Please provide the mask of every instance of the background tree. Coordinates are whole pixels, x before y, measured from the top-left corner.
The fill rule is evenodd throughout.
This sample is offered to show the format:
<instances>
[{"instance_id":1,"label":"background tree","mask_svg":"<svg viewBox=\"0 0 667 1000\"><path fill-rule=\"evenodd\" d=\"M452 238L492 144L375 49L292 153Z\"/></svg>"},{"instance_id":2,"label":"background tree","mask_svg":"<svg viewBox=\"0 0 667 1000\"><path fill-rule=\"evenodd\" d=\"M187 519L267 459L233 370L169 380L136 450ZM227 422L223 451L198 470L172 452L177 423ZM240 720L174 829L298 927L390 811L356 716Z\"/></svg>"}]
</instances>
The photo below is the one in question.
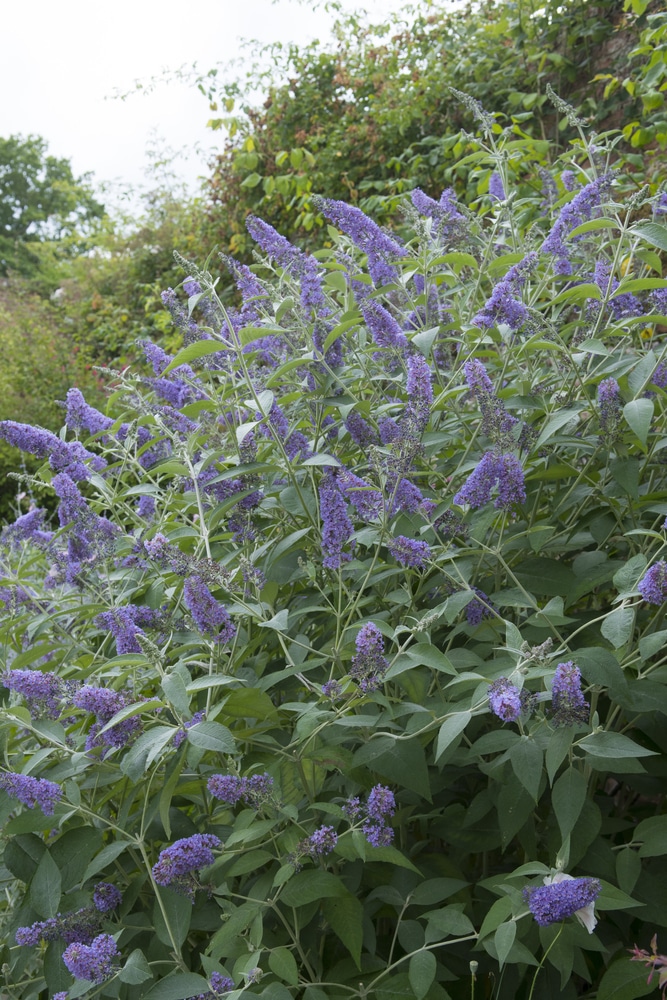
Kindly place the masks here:
<instances>
[{"instance_id":1,"label":"background tree","mask_svg":"<svg viewBox=\"0 0 667 1000\"><path fill-rule=\"evenodd\" d=\"M0 139L0 275L11 271L31 277L40 269L39 244L44 241L56 242L60 253L70 257L81 251L85 237L104 214L104 207L94 194L89 175L75 177L69 160L48 155L46 140L34 135L27 136L14 135Z\"/></svg>"}]
</instances>

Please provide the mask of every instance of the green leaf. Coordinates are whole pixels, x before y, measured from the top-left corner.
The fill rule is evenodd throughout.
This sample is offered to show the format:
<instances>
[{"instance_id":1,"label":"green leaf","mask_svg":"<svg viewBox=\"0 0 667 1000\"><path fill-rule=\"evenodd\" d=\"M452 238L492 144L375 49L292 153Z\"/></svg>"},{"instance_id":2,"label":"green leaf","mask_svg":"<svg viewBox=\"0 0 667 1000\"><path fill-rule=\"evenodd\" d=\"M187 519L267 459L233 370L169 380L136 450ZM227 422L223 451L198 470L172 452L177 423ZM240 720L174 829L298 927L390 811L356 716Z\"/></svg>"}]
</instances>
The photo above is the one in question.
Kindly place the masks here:
<instances>
[{"instance_id":1,"label":"green leaf","mask_svg":"<svg viewBox=\"0 0 667 1000\"><path fill-rule=\"evenodd\" d=\"M433 345L439 333L439 327L421 331L411 338L413 343L424 357L428 358Z\"/></svg>"},{"instance_id":2,"label":"green leaf","mask_svg":"<svg viewBox=\"0 0 667 1000\"><path fill-rule=\"evenodd\" d=\"M289 610L283 609L267 621L258 622L258 626L262 628L267 628L282 632L286 632L288 629Z\"/></svg>"},{"instance_id":3,"label":"green leaf","mask_svg":"<svg viewBox=\"0 0 667 1000\"><path fill-rule=\"evenodd\" d=\"M594 733L580 742L579 746L591 755L601 757L631 758L658 755L656 751L652 751L634 742L623 734L602 731Z\"/></svg>"},{"instance_id":4,"label":"green leaf","mask_svg":"<svg viewBox=\"0 0 667 1000\"><path fill-rule=\"evenodd\" d=\"M496 930L494 936L494 943L498 957L499 965L503 966L513 946L516 936L516 922L513 920L500 924Z\"/></svg>"},{"instance_id":5,"label":"green leaf","mask_svg":"<svg viewBox=\"0 0 667 1000\"><path fill-rule=\"evenodd\" d=\"M202 976L192 973L177 973L162 979L157 983L144 995L143 1000L185 1000L190 997L209 992L209 985L207 980Z\"/></svg>"},{"instance_id":6,"label":"green leaf","mask_svg":"<svg viewBox=\"0 0 667 1000\"><path fill-rule=\"evenodd\" d=\"M560 765L567 755L572 742L572 733L570 727L559 727L550 736L545 756L545 763L549 780L552 784Z\"/></svg>"},{"instance_id":7,"label":"green leaf","mask_svg":"<svg viewBox=\"0 0 667 1000\"><path fill-rule=\"evenodd\" d=\"M391 781L401 785L406 788L411 788L431 802L430 785L424 748L417 739L399 741L390 736L384 736L377 739L370 740L356 752L353 761L354 768L362 766L376 772Z\"/></svg>"},{"instance_id":8,"label":"green leaf","mask_svg":"<svg viewBox=\"0 0 667 1000\"><path fill-rule=\"evenodd\" d=\"M170 726L156 726L139 736L128 753L124 756L120 764L120 769L131 781L137 781L145 773L146 769L172 739L176 730Z\"/></svg>"},{"instance_id":9,"label":"green leaf","mask_svg":"<svg viewBox=\"0 0 667 1000\"><path fill-rule=\"evenodd\" d=\"M560 829L562 841L566 839L573 829L583 808L587 792L587 783L580 771L575 768L570 768L558 778L553 787L552 794L552 805Z\"/></svg>"},{"instance_id":10,"label":"green leaf","mask_svg":"<svg viewBox=\"0 0 667 1000\"><path fill-rule=\"evenodd\" d=\"M410 895L410 903L423 906L443 901L469 885L466 881L455 878L433 878L423 882L414 889Z\"/></svg>"},{"instance_id":11,"label":"green leaf","mask_svg":"<svg viewBox=\"0 0 667 1000\"><path fill-rule=\"evenodd\" d=\"M322 906L324 916L332 929L349 951L358 969L361 969L361 954L363 934L363 907L360 901L346 890L343 895L326 898Z\"/></svg>"},{"instance_id":12,"label":"green leaf","mask_svg":"<svg viewBox=\"0 0 667 1000\"><path fill-rule=\"evenodd\" d=\"M333 271L326 275L324 282L325 286L333 289L345 294L348 286L348 280L345 274L338 271Z\"/></svg>"},{"instance_id":13,"label":"green leaf","mask_svg":"<svg viewBox=\"0 0 667 1000\"><path fill-rule=\"evenodd\" d=\"M512 912L512 900L507 896L503 896L495 901L491 906L483 920L479 933L479 939L480 941L485 937L492 933Z\"/></svg>"},{"instance_id":14,"label":"green leaf","mask_svg":"<svg viewBox=\"0 0 667 1000\"><path fill-rule=\"evenodd\" d=\"M88 865L94 854L99 850L102 840L102 831L88 826L82 826L68 830L57 839L50 847L50 854L61 872L62 888L63 893L81 882L81 869Z\"/></svg>"},{"instance_id":15,"label":"green leaf","mask_svg":"<svg viewBox=\"0 0 667 1000\"><path fill-rule=\"evenodd\" d=\"M634 624L635 612L633 608L627 608L619 607L606 616L601 626L600 630L602 634L612 645L616 649L620 648L630 641L634 628Z\"/></svg>"},{"instance_id":16,"label":"green leaf","mask_svg":"<svg viewBox=\"0 0 667 1000\"><path fill-rule=\"evenodd\" d=\"M27 833L10 838L5 848L3 861L8 870L17 878L26 883L30 882L37 870L40 860L47 849L44 841L33 833Z\"/></svg>"},{"instance_id":17,"label":"green leaf","mask_svg":"<svg viewBox=\"0 0 667 1000\"><path fill-rule=\"evenodd\" d=\"M137 702L127 706L115 713L112 717L99 731L100 735L106 732L124 720L154 709L164 708L164 703L159 699L155 698L144 702Z\"/></svg>"},{"instance_id":18,"label":"green leaf","mask_svg":"<svg viewBox=\"0 0 667 1000\"><path fill-rule=\"evenodd\" d=\"M163 691L169 703L181 714L187 714L189 711L190 701L184 680L179 673L173 672L162 677L161 686Z\"/></svg>"},{"instance_id":19,"label":"green leaf","mask_svg":"<svg viewBox=\"0 0 667 1000\"><path fill-rule=\"evenodd\" d=\"M454 904L438 910L429 911L421 916L427 921L425 942L430 943L443 940L449 936L463 936L469 933L474 933L474 928L468 917L461 911L461 904Z\"/></svg>"},{"instance_id":20,"label":"green leaf","mask_svg":"<svg viewBox=\"0 0 667 1000\"><path fill-rule=\"evenodd\" d=\"M304 466L340 467L340 461L333 456L327 453L316 453L304 459L301 463Z\"/></svg>"},{"instance_id":21,"label":"green leaf","mask_svg":"<svg viewBox=\"0 0 667 1000\"><path fill-rule=\"evenodd\" d=\"M615 481L635 500L639 499L639 463L637 458L628 458L626 459L616 459L610 462L610 471Z\"/></svg>"},{"instance_id":22,"label":"green leaf","mask_svg":"<svg viewBox=\"0 0 667 1000\"><path fill-rule=\"evenodd\" d=\"M110 864L128 848L133 845L131 841L117 841L104 847L91 861L88 865L82 877L82 882L84 882L93 875L101 871Z\"/></svg>"},{"instance_id":23,"label":"green leaf","mask_svg":"<svg viewBox=\"0 0 667 1000\"><path fill-rule=\"evenodd\" d=\"M280 947L270 952L268 961L270 969L278 978L283 980L293 986L297 986L299 979L298 967L295 959L291 951L285 947Z\"/></svg>"},{"instance_id":24,"label":"green leaf","mask_svg":"<svg viewBox=\"0 0 667 1000\"><path fill-rule=\"evenodd\" d=\"M181 365L211 354L224 350L225 346L222 342L214 340L197 340L182 349L162 372L163 377Z\"/></svg>"},{"instance_id":25,"label":"green leaf","mask_svg":"<svg viewBox=\"0 0 667 1000\"><path fill-rule=\"evenodd\" d=\"M509 757L514 772L519 781L532 797L535 802L537 802L542 771L543 751L534 740L526 736L522 736L519 742L514 744L509 751Z\"/></svg>"},{"instance_id":26,"label":"green leaf","mask_svg":"<svg viewBox=\"0 0 667 1000\"><path fill-rule=\"evenodd\" d=\"M444 752L461 734L471 720L472 716L471 711L462 711L454 714L444 721L439 731L436 750L435 758L436 762Z\"/></svg>"},{"instance_id":27,"label":"green leaf","mask_svg":"<svg viewBox=\"0 0 667 1000\"><path fill-rule=\"evenodd\" d=\"M163 944L171 946L172 942L170 932L178 946L182 945L188 935L193 911L193 905L189 898L168 888L160 887L158 890L162 904L156 897L153 908L153 923L156 935Z\"/></svg>"},{"instance_id":28,"label":"green leaf","mask_svg":"<svg viewBox=\"0 0 667 1000\"><path fill-rule=\"evenodd\" d=\"M534 452L538 449L559 430L578 417L581 408L579 407L559 411L547 421L532 449Z\"/></svg>"},{"instance_id":29,"label":"green leaf","mask_svg":"<svg viewBox=\"0 0 667 1000\"><path fill-rule=\"evenodd\" d=\"M40 917L47 918L55 917L59 910L61 894L61 876L60 871L48 851L44 851L30 885L30 902L33 908Z\"/></svg>"},{"instance_id":30,"label":"green leaf","mask_svg":"<svg viewBox=\"0 0 667 1000\"><path fill-rule=\"evenodd\" d=\"M252 172L244 178L240 185L241 188L248 188L252 189L259 185L262 179L260 175L256 172Z\"/></svg>"},{"instance_id":31,"label":"green leaf","mask_svg":"<svg viewBox=\"0 0 667 1000\"><path fill-rule=\"evenodd\" d=\"M529 593L550 596L561 596L568 600L577 585L577 580L572 570L557 560L544 557L531 557L520 562L516 569L516 576Z\"/></svg>"},{"instance_id":32,"label":"green leaf","mask_svg":"<svg viewBox=\"0 0 667 1000\"><path fill-rule=\"evenodd\" d=\"M613 580L614 584L620 593L631 592L636 591L636 585L643 574L647 564L647 558L642 552L630 558L614 575Z\"/></svg>"},{"instance_id":33,"label":"green leaf","mask_svg":"<svg viewBox=\"0 0 667 1000\"><path fill-rule=\"evenodd\" d=\"M577 302L583 299L591 299L600 300L602 296L599 286L593 283L581 283L583 284L568 288L551 300L552 305L558 304L562 302Z\"/></svg>"},{"instance_id":34,"label":"green leaf","mask_svg":"<svg viewBox=\"0 0 667 1000\"><path fill-rule=\"evenodd\" d=\"M647 983L648 974L644 965L636 962L631 962L630 957L624 956L613 964L606 970L597 993L597 1000L635 1000L640 997L646 996L655 990L656 982Z\"/></svg>"},{"instance_id":35,"label":"green leaf","mask_svg":"<svg viewBox=\"0 0 667 1000\"><path fill-rule=\"evenodd\" d=\"M640 237L650 244L664 251L667 251L667 227L663 225L653 222L643 222L630 229L630 233Z\"/></svg>"},{"instance_id":36,"label":"green leaf","mask_svg":"<svg viewBox=\"0 0 667 1000\"><path fill-rule=\"evenodd\" d=\"M654 404L652 399L640 398L631 401L624 406L623 413L625 420L637 436L642 445L646 446L647 438L654 412Z\"/></svg>"},{"instance_id":37,"label":"green leaf","mask_svg":"<svg viewBox=\"0 0 667 1000\"><path fill-rule=\"evenodd\" d=\"M137 985L149 979L153 978L153 974L141 949L136 948L132 951L123 967L118 974L119 981L133 985Z\"/></svg>"},{"instance_id":38,"label":"green leaf","mask_svg":"<svg viewBox=\"0 0 667 1000\"><path fill-rule=\"evenodd\" d=\"M667 287L667 280L660 278L623 278L612 295L612 299L624 293L634 293L640 291L653 290Z\"/></svg>"},{"instance_id":39,"label":"green leaf","mask_svg":"<svg viewBox=\"0 0 667 1000\"><path fill-rule=\"evenodd\" d=\"M340 879L331 873L314 869L310 869L296 874L286 885L280 896L280 900L288 906L298 907L320 899L346 895L347 891Z\"/></svg>"},{"instance_id":40,"label":"green leaf","mask_svg":"<svg viewBox=\"0 0 667 1000\"><path fill-rule=\"evenodd\" d=\"M616 874L620 889L624 892L631 894L641 873L642 866L639 854L631 848L627 848L618 852L616 860Z\"/></svg>"},{"instance_id":41,"label":"green leaf","mask_svg":"<svg viewBox=\"0 0 667 1000\"><path fill-rule=\"evenodd\" d=\"M500 829L502 845L506 846L526 822L533 812L535 805L534 800L528 791L512 782L506 782L502 786L498 796L497 807L498 821Z\"/></svg>"},{"instance_id":42,"label":"green leaf","mask_svg":"<svg viewBox=\"0 0 667 1000\"><path fill-rule=\"evenodd\" d=\"M651 817L639 823L632 835L633 842L641 844L639 857L655 857L667 854L667 815Z\"/></svg>"},{"instance_id":43,"label":"green leaf","mask_svg":"<svg viewBox=\"0 0 667 1000\"><path fill-rule=\"evenodd\" d=\"M430 951L419 951L410 958L408 974L410 984L417 1000L422 1000L430 988L435 978L437 966L437 961L434 954Z\"/></svg>"},{"instance_id":44,"label":"green leaf","mask_svg":"<svg viewBox=\"0 0 667 1000\"><path fill-rule=\"evenodd\" d=\"M602 911L611 910L626 909L645 906L644 903L634 899L611 883L601 879L601 892L595 901L596 908Z\"/></svg>"},{"instance_id":45,"label":"green leaf","mask_svg":"<svg viewBox=\"0 0 667 1000\"><path fill-rule=\"evenodd\" d=\"M188 740L192 745L201 749L214 751L223 754L235 753L236 744L234 738L228 728L216 722L202 721L188 730Z\"/></svg>"},{"instance_id":46,"label":"green leaf","mask_svg":"<svg viewBox=\"0 0 667 1000\"><path fill-rule=\"evenodd\" d=\"M573 239L580 235L584 235L590 232L605 229L618 229L620 225L616 221L604 218L597 218L584 223L576 227L568 235L567 239Z\"/></svg>"}]
</instances>

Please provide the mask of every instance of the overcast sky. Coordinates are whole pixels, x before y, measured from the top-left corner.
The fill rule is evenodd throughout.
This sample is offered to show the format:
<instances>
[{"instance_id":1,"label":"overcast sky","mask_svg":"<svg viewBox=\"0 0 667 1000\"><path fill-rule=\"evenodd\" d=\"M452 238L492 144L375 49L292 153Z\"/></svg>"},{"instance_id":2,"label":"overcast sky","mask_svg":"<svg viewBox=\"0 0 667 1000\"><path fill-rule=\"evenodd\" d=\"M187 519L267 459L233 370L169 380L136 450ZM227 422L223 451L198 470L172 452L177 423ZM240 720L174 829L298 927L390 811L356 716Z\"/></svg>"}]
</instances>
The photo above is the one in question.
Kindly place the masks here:
<instances>
[{"instance_id":1,"label":"overcast sky","mask_svg":"<svg viewBox=\"0 0 667 1000\"><path fill-rule=\"evenodd\" d=\"M205 128L211 113L201 93L179 82L160 86L148 96L136 93L124 100L113 99L114 93L132 91L134 84L196 62L203 71L238 57L242 51L238 40L256 38L265 43L278 40L304 43L314 38L329 39L333 15L293 0L180 0L35 0L2 4L0 76L0 135L37 133L48 141L51 154L70 158L77 175L93 170L97 181L117 181L135 186L146 184L146 149L152 135L171 148L192 150L189 160L179 159L175 167L192 188L198 174L205 172L206 151L221 143L222 136ZM366 8L378 22L389 11L405 5L399 0L344 0L345 9Z\"/></svg>"}]
</instances>

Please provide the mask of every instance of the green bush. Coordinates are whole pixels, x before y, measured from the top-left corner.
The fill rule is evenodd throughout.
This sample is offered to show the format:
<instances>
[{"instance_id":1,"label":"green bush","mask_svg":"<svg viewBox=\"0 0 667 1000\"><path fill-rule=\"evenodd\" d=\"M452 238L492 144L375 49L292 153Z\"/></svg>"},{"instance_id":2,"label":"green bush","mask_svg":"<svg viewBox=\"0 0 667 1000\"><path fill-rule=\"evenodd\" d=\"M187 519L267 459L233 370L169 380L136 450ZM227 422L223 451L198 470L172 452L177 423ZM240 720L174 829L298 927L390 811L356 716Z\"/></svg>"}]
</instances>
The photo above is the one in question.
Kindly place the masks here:
<instances>
[{"instance_id":1,"label":"green bush","mask_svg":"<svg viewBox=\"0 0 667 1000\"><path fill-rule=\"evenodd\" d=\"M667 375L664 197L623 203L599 142L586 171L560 161L542 194L516 196L508 166L513 141L477 103L464 97L481 130L476 167L495 172L484 216L470 212L447 190L437 202L417 190L403 204L403 244L348 204L320 202L332 248L308 256L257 218L248 227L264 255L252 270L227 261L243 295L241 310L224 312L211 273L186 261L185 297L165 300L187 343L174 359L153 342L144 345L152 375L121 374L107 415L69 393L66 438L5 420L0 434L44 461L37 475L59 501L57 527L35 509L3 530L2 636L6 651L0 808L5 839L3 913L7 988L18 998L102 996L155 1000L249 995L274 1000L532 998L550 996L631 999L648 993L646 961L660 971L665 961L648 943L664 933L667 824L664 802L667 608L665 418Z\"/></svg>"}]
</instances>

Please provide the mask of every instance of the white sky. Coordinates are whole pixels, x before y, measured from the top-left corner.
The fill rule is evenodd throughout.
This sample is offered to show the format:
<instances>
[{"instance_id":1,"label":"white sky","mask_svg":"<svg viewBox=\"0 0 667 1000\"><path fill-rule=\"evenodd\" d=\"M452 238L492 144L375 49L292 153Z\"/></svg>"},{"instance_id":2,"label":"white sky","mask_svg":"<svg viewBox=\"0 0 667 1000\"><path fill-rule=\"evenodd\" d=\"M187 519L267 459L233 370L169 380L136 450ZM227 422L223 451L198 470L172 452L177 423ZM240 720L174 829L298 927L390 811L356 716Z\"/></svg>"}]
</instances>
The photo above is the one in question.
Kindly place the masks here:
<instances>
[{"instance_id":1,"label":"white sky","mask_svg":"<svg viewBox=\"0 0 667 1000\"><path fill-rule=\"evenodd\" d=\"M204 97L195 89L179 83L161 86L149 96L134 94L124 101L111 99L116 92L131 91L135 83L196 62L202 71L239 56L239 38L305 43L313 38L328 39L334 15L289 0L123 0L3 0L0 21L0 136L36 133L48 141L50 154L70 158L76 175L93 170L96 182L115 181L136 187L146 183L146 148L152 133L173 149L191 149L189 160L179 159L175 168L192 189L198 175L206 172L206 150L221 144L223 134L210 132L205 126L212 114ZM404 7L400 0L344 0L345 9L366 8L377 22L389 11Z\"/></svg>"}]
</instances>

